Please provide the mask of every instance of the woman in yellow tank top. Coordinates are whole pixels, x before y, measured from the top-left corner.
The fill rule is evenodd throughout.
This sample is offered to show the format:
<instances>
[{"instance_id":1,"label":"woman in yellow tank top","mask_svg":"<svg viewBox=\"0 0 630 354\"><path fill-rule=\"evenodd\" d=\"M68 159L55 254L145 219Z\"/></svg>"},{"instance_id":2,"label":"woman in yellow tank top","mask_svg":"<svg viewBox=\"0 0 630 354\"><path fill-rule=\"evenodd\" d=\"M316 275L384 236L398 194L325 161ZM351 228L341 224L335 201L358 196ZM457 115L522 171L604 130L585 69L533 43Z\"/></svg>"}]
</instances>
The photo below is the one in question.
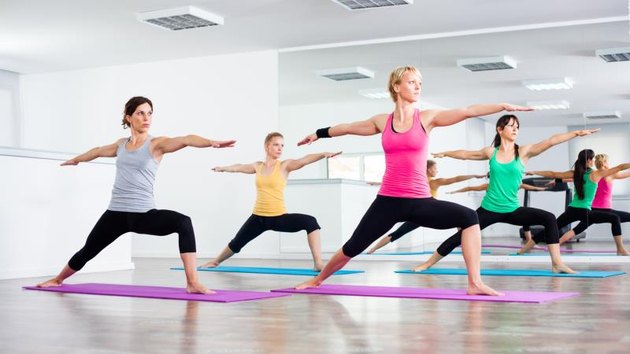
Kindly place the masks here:
<instances>
[{"instance_id":1,"label":"woman in yellow tank top","mask_svg":"<svg viewBox=\"0 0 630 354\"><path fill-rule=\"evenodd\" d=\"M265 231L294 232L305 230L312 255L315 269L321 270L324 264L321 259L320 227L313 216L303 214L287 213L284 201L284 190L289 173L322 159L336 156L342 152L331 153L327 152L307 155L299 159L280 160L284 145L283 135L277 132L271 132L265 139L266 160L247 164L238 164L222 167L212 168L216 172L236 172L250 174L256 174L256 184L257 196L253 212L234 237L216 258L202 265L201 267L215 267L241 250L247 244Z\"/></svg>"}]
</instances>

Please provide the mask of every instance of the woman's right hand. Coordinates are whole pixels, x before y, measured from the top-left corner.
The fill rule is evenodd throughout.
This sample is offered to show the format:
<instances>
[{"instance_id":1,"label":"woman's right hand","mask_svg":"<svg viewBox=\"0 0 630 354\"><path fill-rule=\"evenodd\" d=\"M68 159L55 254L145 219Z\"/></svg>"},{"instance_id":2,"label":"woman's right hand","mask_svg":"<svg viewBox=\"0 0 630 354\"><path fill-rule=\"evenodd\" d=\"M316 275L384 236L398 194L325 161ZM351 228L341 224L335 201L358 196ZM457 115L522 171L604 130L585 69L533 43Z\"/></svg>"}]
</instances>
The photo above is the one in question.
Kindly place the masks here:
<instances>
[{"instance_id":1,"label":"woman's right hand","mask_svg":"<svg viewBox=\"0 0 630 354\"><path fill-rule=\"evenodd\" d=\"M70 159L60 164L60 166L75 166L79 164L79 162L73 159Z\"/></svg>"},{"instance_id":2,"label":"woman's right hand","mask_svg":"<svg viewBox=\"0 0 630 354\"><path fill-rule=\"evenodd\" d=\"M441 152L437 153L432 153L432 156L435 158L442 158L446 157L446 153L444 152Z\"/></svg>"},{"instance_id":3,"label":"woman's right hand","mask_svg":"<svg viewBox=\"0 0 630 354\"><path fill-rule=\"evenodd\" d=\"M310 144L319 139L316 134L310 134L300 141L299 141L297 145L299 146L307 144Z\"/></svg>"},{"instance_id":4,"label":"woman's right hand","mask_svg":"<svg viewBox=\"0 0 630 354\"><path fill-rule=\"evenodd\" d=\"M215 167L211 169L213 170L211 171L218 172L225 172L225 169L222 167Z\"/></svg>"}]
</instances>

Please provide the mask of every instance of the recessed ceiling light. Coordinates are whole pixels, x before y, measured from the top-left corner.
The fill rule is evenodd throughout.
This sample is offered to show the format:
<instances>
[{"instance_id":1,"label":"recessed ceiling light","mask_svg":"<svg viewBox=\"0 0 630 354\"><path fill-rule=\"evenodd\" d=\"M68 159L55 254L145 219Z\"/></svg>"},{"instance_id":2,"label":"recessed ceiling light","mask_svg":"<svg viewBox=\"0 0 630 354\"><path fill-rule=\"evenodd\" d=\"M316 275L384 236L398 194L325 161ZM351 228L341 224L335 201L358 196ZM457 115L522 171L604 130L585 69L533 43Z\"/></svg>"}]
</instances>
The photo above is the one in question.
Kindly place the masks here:
<instances>
[{"instance_id":1,"label":"recessed ceiling light","mask_svg":"<svg viewBox=\"0 0 630 354\"><path fill-rule=\"evenodd\" d=\"M570 79L566 78L555 79L533 80L525 80L521 83L527 88L534 91L548 90L552 90L569 89L573 88L573 83Z\"/></svg>"},{"instance_id":2,"label":"recessed ceiling light","mask_svg":"<svg viewBox=\"0 0 630 354\"><path fill-rule=\"evenodd\" d=\"M369 89L359 90L359 94L365 97L373 99L383 99L390 98L390 94L387 90L378 88L374 89Z\"/></svg>"},{"instance_id":3,"label":"recessed ceiling light","mask_svg":"<svg viewBox=\"0 0 630 354\"><path fill-rule=\"evenodd\" d=\"M570 109L570 103L565 100L560 100L556 101L527 101L526 106L530 107L536 110L549 110L566 109Z\"/></svg>"},{"instance_id":4,"label":"recessed ceiling light","mask_svg":"<svg viewBox=\"0 0 630 354\"><path fill-rule=\"evenodd\" d=\"M586 119L598 120L607 119L620 119L622 114L618 111L601 111L599 112L587 112L583 113L583 117Z\"/></svg>"},{"instance_id":5,"label":"recessed ceiling light","mask_svg":"<svg viewBox=\"0 0 630 354\"><path fill-rule=\"evenodd\" d=\"M499 56L497 57L471 58L467 59L463 59L457 60L457 65L461 67L474 72L479 71L501 70L510 69L515 69L517 65L515 60L507 56Z\"/></svg>"},{"instance_id":6,"label":"recessed ceiling light","mask_svg":"<svg viewBox=\"0 0 630 354\"><path fill-rule=\"evenodd\" d=\"M161 28L175 31L202 27L206 27L218 25L223 25L224 21L223 17L219 16L192 6L184 6L182 7L146 12L137 14L137 18L141 21Z\"/></svg>"},{"instance_id":7,"label":"recessed ceiling light","mask_svg":"<svg viewBox=\"0 0 630 354\"><path fill-rule=\"evenodd\" d=\"M625 48L616 48L600 49L596 50L596 55L603 59L604 61L609 62L613 62L630 61L630 47Z\"/></svg>"},{"instance_id":8,"label":"recessed ceiling light","mask_svg":"<svg viewBox=\"0 0 630 354\"><path fill-rule=\"evenodd\" d=\"M374 8L389 7L396 6L413 4L413 0L331 0L349 10L357 10Z\"/></svg>"},{"instance_id":9,"label":"recessed ceiling light","mask_svg":"<svg viewBox=\"0 0 630 354\"><path fill-rule=\"evenodd\" d=\"M362 67L350 67L348 68L344 68L330 69L317 71L318 76L319 75L335 81L341 81L363 79L370 78L370 79L374 77L374 72L371 71Z\"/></svg>"}]
</instances>

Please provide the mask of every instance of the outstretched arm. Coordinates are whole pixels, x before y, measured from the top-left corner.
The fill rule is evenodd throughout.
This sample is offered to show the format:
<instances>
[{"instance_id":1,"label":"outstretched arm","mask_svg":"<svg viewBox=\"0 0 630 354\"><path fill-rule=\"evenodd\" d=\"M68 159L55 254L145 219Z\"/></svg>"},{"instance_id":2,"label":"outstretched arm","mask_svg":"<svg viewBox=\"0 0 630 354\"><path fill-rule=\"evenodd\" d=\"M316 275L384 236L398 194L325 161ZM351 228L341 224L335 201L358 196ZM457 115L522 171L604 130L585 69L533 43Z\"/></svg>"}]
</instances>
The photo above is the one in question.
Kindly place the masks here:
<instances>
[{"instance_id":1,"label":"outstretched arm","mask_svg":"<svg viewBox=\"0 0 630 354\"><path fill-rule=\"evenodd\" d=\"M432 187L436 186L436 187L448 185L459 182L464 181L475 178L483 178L487 176L484 174L482 175L461 175L449 178L440 178L434 179L430 181L431 187L434 189L436 189Z\"/></svg>"},{"instance_id":2,"label":"outstretched arm","mask_svg":"<svg viewBox=\"0 0 630 354\"><path fill-rule=\"evenodd\" d=\"M425 122L428 128L453 125L466 119L481 116L497 113L503 111L529 111L533 110L532 108L504 103L500 104L480 104L472 105L468 107L448 110L428 110L424 112L429 117Z\"/></svg>"},{"instance_id":3,"label":"outstretched arm","mask_svg":"<svg viewBox=\"0 0 630 354\"><path fill-rule=\"evenodd\" d=\"M528 184L522 183L520 186L520 188L525 190L532 191L544 191L548 189L548 187L543 187L533 186Z\"/></svg>"},{"instance_id":4,"label":"outstretched arm","mask_svg":"<svg viewBox=\"0 0 630 354\"><path fill-rule=\"evenodd\" d=\"M612 168L607 169L595 170L592 174L592 178L595 182L599 181L599 179L603 178L620 173L620 172L625 170L630 169L630 163L624 163L626 164L621 164L616 166Z\"/></svg>"},{"instance_id":5,"label":"outstretched arm","mask_svg":"<svg viewBox=\"0 0 630 354\"><path fill-rule=\"evenodd\" d=\"M239 173L252 174L256 173L256 166L260 163L258 162L253 162L255 163L247 164L237 164L226 166L220 166L212 168L213 171L218 172L224 172Z\"/></svg>"},{"instance_id":6,"label":"outstretched arm","mask_svg":"<svg viewBox=\"0 0 630 354\"><path fill-rule=\"evenodd\" d=\"M369 119L350 123L345 123L326 128L318 129L316 133L310 134L296 144L299 146L312 143L320 138L329 137L334 137L346 135L351 135L368 136L378 134L380 131L377 122L387 115L377 115Z\"/></svg>"},{"instance_id":7,"label":"outstretched arm","mask_svg":"<svg viewBox=\"0 0 630 354\"><path fill-rule=\"evenodd\" d=\"M167 153L175 152L183 148L188 147L206 148L207 147L220 148L233 147L236 142L235 140L221 141L210 140L196 135L188 135L184 136L171 138L165 137L161 137L155 138L155 143L153 150L154 155L160 156Z\"/></svg>"},{"instance_id":8,"label":"outstretched arm","mask_svg":"<svg viewBox=\"0 0 630 354\"><path fill-rule=\"evenodd\" d=\"M432 153L433 158L439 158L448 157L463 160L486 160L490 158L493 151L493 147L486 147L476 151L466 150L458 150L448 151L436 153Z\"/></svg>"},{"instance_id":9,"label":"outstretched arm","mask_svg":"<svg viewBox=\"0 0 630 354\"><path fill-rule=\"evenodd\" d=\"M487 190L488 186L487 182L486 184L484 184L476 186L470 186L466 187L456 190L450 192L446 192L449 194L452 194L468 192L473 191L483 191Z\"/></svg>"},{"instance_id":10,"label":"outstretched arm","mask_svg":"<svg viewBox=\"0 0 630 354\"><path fill-rule=\"evenodd\" d=\"M299 169L307 165L315 162L325 158L331 158L336 156L342 153L341 151L337 152L325 152L307 155L299 159L289 160L286 161L286 168L287 172L291 172Z\"/></svg>"},{"instance_id":11,"label":"outstretched arm","mask_svg":"<svg viewBox=\"0 0 630 354\"><path fill-rule=\"evenodd\" d=\"M620 172L613 175L613 178L616 179L623 179L630 178L630 171L625 171L627 172Z\"/></svg>"},{"instance_id":12,"label":"outstretched arm","mask_svg":"<svg viewBox=\"0 0 630 354\"><path fill-rule=\"evenodd\" d=\"M565 178L572 178L573 174L573 173L572 169L568 171L563 172L547 171L529 171L525 174L530 175L536 175L548 178L564 179Z\"/></svg>"},{"instance_id":13,"label":"outstretched arm","mask_svg":"<svg viewBox=\"0 0 630 354\"><path fill-rule=\"evenodd\" d=\"M523 146L521 150L522 154L527 158L531 158L536 156L542 153L550 148L554 146L572 139L576 137L588 135L592 134L600 130L599 128L597 129L590 129L578 130L570 132L559 134L554 135L538 143Z\"/></svg>"},{"instance_id":14,"label":"outstretched arm","mask_svg":"<svg viewBox=\"0 0 630 354\"><path fill-rule=\"evenodd\" d=\"M117 150L119 145L123 139L118 139L115 143L108 145L93 148L86 152L62 163L59 165L62 166L77 165L82 162L88 162L100 157L115 157L117 154Z\"/></svg>"}]
</instances>

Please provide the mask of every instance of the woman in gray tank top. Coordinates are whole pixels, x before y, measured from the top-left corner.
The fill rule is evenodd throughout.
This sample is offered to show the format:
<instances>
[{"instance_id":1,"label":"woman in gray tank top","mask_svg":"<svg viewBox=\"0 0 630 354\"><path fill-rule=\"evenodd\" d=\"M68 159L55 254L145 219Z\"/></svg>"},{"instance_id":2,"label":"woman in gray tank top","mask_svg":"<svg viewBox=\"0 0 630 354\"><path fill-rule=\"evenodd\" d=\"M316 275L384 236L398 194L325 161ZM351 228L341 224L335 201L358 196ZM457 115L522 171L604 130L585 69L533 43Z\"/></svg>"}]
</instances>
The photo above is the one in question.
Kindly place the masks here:
<instances>
[{"instance_id":1,"label":"woman in gray tank top","mask_svg":"<svg viewBox=\"0 0 630 354\"><path fill-rule=\"evenodd\" d=\"M184 265L188 292L195 293L210 294L214 293L199 282L196 269L196 249L195 236L190 218L174 211L156 209L153 192L154 181L158 166L164 154L175 152L188 146L201 148L210 147L218 148L233 147L236 141L215 141L194 135L173 138L165 137L153 137L149 135L153 110L152 102L146 97L133 97L126 103L122 123L123 127L131 129L131 136L117 140L114 144L94 148L61 164L61 166L75 165L102 157L116 157L116 176L113 188L111 201L108 208L91 231L84 246L70 259L68 263L57 276L37 285L41 287L60 286L64 280L83 268L84 265L120 236L129 232L162 236L174 233L178 233L180 255Z\"/></svg>"}]
</instances>

